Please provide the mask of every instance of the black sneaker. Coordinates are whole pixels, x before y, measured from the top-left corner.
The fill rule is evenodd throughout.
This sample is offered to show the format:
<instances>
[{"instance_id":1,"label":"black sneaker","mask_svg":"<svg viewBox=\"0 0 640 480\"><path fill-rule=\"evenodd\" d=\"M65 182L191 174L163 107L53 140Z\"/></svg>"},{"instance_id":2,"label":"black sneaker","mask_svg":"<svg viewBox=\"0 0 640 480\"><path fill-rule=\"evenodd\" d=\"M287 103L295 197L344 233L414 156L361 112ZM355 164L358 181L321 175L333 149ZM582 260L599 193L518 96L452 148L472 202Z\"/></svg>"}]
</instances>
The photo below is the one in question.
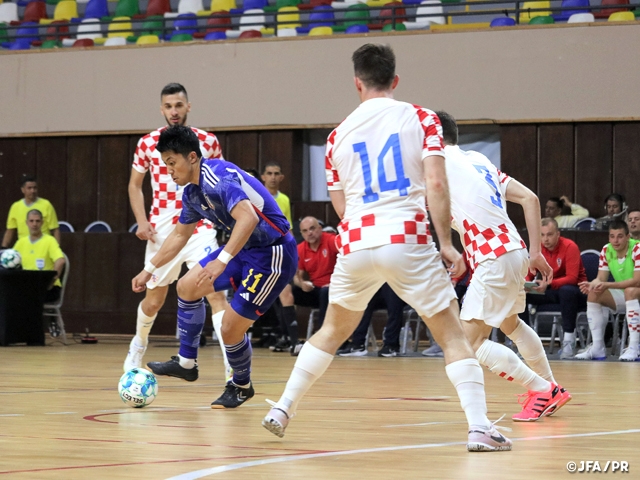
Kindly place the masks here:
<instances>
[{"instance_id":1,"label":"black sneaker","mask_svg":"<svg viewBox=\"0 0 640 480\"><path fill-rule=\"evenodd\" d=\"M365 356L369 353L364 345L360 345L358 346L352 345L348 352L340 353L339 352L339 356L345 357L358 356Z\"/></svg>"},{"instance_id":2,"label":"black sneaker","mask_svg":"<svg viewBox=\"0 0 640 480\"><path fill-rule=\"evenodd\" d=\"M198 367L197 362L192 369L187 369L180 366L178 356L172 356L170 361L164 362L150 362L146 364L154 374L169 376L180 378L190 382L196 381L198 378Z\"/></svg>"},{"instance_id":3,"label":"black sneaker","mask_svg":"<svg viewBox=\"0 0 640 480\"><path fill-rule=\"evenodd\" d=\"M352 343L350 341L346 341L337 351L336 354L339 355L350 352L352 347Z\"/></svg>"},{"instance_id":4,"label":"black sneaker","mask_svg":"<svg viewBox=\"0 0 640 480\"><path fill-rule=\"evenodd\" d=\"M383 345L382 349L378 351L378 356L381 357L396 357L398 354L398 348L387 345Z\"/></svg>"},{"instance_id":5,"label":"black sneaker","mask_svg":"<svg viewBox=\"0 0 640 480\"><path fill-rule=\"evenodd\" d=\"M289 340L281 339L276 344L269 347L270 350L274 352L284 352L289 350L290 346Z\"/></svg>"},{"instance_id":6,"label":"black sneaker","mask_svg":"<svg viewBox=\"0 0 640 480\"><path fill-rule=\"evenodd\" d=\"M290 348L290 352L291 356L297 357L299 354L304 344L304 342L301 342Z\"/></svg>"},{"instance_id":7,"label":"black sneaker","mask_svg":"<svg viewBox=\"0 0 640 480\"><path fill-rule=\"evenodd\" d=\"M211 404L211 409L236 408L254 396L255 392L251 382L248 388L242 388L236 385L232 382L228 382L226 386L223 394Z\"/></svg>"}]
</instances>

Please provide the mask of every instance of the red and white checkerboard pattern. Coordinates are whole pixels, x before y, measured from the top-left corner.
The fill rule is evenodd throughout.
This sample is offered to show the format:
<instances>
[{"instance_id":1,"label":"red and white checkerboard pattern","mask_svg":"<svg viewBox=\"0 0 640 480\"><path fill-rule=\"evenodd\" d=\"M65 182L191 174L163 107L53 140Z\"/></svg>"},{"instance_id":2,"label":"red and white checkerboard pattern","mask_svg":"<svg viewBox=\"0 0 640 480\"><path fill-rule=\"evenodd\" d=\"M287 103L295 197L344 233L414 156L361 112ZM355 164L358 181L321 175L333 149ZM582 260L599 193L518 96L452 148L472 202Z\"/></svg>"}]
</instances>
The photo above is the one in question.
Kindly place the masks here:
<instances>
[{"instance_id":1,"label":"red and white checkerboard pattern","mask_svg":"<svg viewBox=\"0 0 640 480\"><path fill-rule=\"evenodd\" d=\"M153 195L153 200L149 218L150 222L154 228L159 217L172 216L172 224L177 224L182 207L182 194L183 188L173 182L156 148L161 133L166 126L151 132L140 139L134 153L133 168L142 173L150 172ZM206 158L222 158L222 153L220 145L215 135L197 128L191 127L199 138L202 154ZM200 221L196 233L203 224L208 229L213 228L210 224Z\"/></svg>"},{"instance_id":2,"label":"red and white checkerboard pattern","mask_svg":"<svg viewBox=\"0 0 640 480\"><path fill-rule=\"evenodd\" d=\"M495 259L508 252L527 247L521 239L517 239L512 236L506 224L502 224L498 225L497 229L487 228L480 230L477 225L469 222L465 219L463 222L464 235L463 233L463 242L465 251L470 264L475 268L481 262L488 259Z\"/></svg>"},{"instance_id":3,"label":"red and white checkerboard pattern","mask_svg":"<svg viewBox=\"0 0 640 480\"><path fill-rule=\"evenodd\" d=\"M632 256L634 263L634 271L640 271L640 243L636 244L632 250ZM606 259L606 251L608 244L603 247L600 253L599 261L599 265L598 269L600 270L609 271L610 269L608 263Z\"/></svg>"},{"instance_id":4,"label":"red and white checkerboard pattern","mask_svg":"<svg viewBox=\"0 0 640 480\"><path fill-rule=\"evenodd\" d=\"M631 332L640 332L640 312L633 310L629 310L627 313L627 320L630 333Z\"/></svg>"},{"instance_id":5,"label":"red and white checkerboard pattern","mask_svg":"<svg viewBox=\"0 0 640 480\"><path fill-rule=\"evenodd\" d=\"M427 157L427 153L432 154L442 154L443 149L444 147L442 135L442 127L439 119L433 111L426 109L417 105L413 105L417 114L424 132L423 149L423 157Z\"/></svg>"}]
</instances>

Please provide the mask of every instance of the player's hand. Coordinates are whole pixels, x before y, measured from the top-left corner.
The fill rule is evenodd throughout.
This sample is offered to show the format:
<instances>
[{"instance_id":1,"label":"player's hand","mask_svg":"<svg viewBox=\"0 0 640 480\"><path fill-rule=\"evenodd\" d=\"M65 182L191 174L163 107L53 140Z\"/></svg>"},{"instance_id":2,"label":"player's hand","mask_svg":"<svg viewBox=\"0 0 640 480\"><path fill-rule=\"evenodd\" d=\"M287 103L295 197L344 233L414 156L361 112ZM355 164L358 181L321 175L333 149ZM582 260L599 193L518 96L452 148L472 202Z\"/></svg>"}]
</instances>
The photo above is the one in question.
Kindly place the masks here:
<instances>
[{"instance_id":1,"label":"player's hand","mask_svg":"<svg viewBox=\"0 0 640 480\"><path fill-rule=\"evenodd\" d=\"M312 282L308 281L303 281L301 284L301 289L305 292L309 292L313 291L315 287L314 286Z\"/></svg>"},{"instance_id":2,"label":"player's hand","mask_svg":"<svg viewBox=\"0 0 640 480\"><path fill-rule=\"evenodd\" d=\"M563 201L563 202L565 206L570 207L571 207L572 203L568 196L564 195L559 198Z\"/></svg>"},{"instance_id":3,"label":"player's hand","mask_svg":"<svg viewBox=\"0 0 640 480\"><path fill-rule=\"evenodd\" d=\"M591 291L591 282L585 281L586 282L582 282L578 285L581 292L582 293L586 295L588 295Z\"/></svg>"},{"instance_id":4,"label":"player's hand","mask_svg":"<svg viewBox=\"0 0 640 480\"><path fill-rule=\"evenodd\" d=\"M151 280L152 274L144 270L142 270L136 277L132 279L132 288L133 292L138 293L143 292L146 288L146 284Z\"/></svg>"},{"instance_id":5,"label":"player's hand","mask_svg":"<svg viewBox=\"0 0 640 480\"><path fill-rule=\"evenodd\" d=\"M158 233L148 221L143 224L139 224L136 233L136 235L139 239L151 241L153 243L155 243L154 236Z\"/></svg>"},{"instance_id":6,"label":"player's hand","mask_svg":"<svg viewBox=\"0 0 640 480\"><path fill-rule=\"evenodd\" d=\"M597 279L597 278L592 281L592 291L596 293L602 293L609 288L607 284L609 282L602 282Z\"/></svg>"},{"instance_id":7,"label":"player's hand","mask_svg":"<svg viewBox=\"0 0 640 480\"><path fill-rule=\"evenodd\" d=\"M538 271L542 276L541 280L548 284L550 284L553 278L553 269L551 268L542 254L543 253L538 253L531 256L529 270L534 276Z\"/></svg>"},{"instance_id":8,"label":"player's hand","mask_svg":"<svg viewBox=\"0 0 640 480\"><path fill-rule=\"evenodd\" d=\"M462 255L452 246L444 246L446 247L441 247L440 252L441 256L445 263L450 276L454 278L458 278L462 276L466 271L466 267Z\"/></svg>"},{"instance_id":9,"label":"player's hand","mask_svg":"<svg viewBox=\"0 0 640 480\"><path fill-rule=\"evenodd\" d=\"M204 284L212 284L219 275L223 273L227 265L217 259L216 260L211 261L199 272L196 283L196 286L199 287Z\"/></svg>"},{"instance_id":10,"label":"player's hand","mask_svg":"<svg viewBox=\"0 0 640 480\"><path fill-rule=\"evenodd\" d=\"M537 287L533 287L530 289L539 293L545 293L548 287L548 283L543 280L538 280L535 282L539 285Z\"/></svg>"}]
</instances>

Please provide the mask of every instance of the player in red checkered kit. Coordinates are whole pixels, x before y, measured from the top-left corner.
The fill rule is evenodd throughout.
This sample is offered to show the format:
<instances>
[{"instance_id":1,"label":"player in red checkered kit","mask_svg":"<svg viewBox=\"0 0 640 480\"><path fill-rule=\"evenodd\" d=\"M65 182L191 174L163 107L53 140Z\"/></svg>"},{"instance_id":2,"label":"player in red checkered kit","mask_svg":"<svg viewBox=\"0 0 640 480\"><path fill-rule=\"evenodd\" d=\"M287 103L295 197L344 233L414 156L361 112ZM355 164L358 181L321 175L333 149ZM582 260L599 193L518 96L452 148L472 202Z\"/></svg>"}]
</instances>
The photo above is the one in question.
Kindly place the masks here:
<instances>
[{"instance_id":1,"label":"player in red checkered kit","mask_svg":"<svg viewBox=\"0 0 640 480\"><path fill-rule=\"evenodd\" d=\"M330 285L330 302L323 327L303 346L282 396L263 421L263 426L276 435L282 436L302 397L329 366L337 349L356 328L372 296L386 281L399 296L419 313L444 351L447 375L456 389L469 424L467 447L469 451L511 450L511 441L500 434L488 419L482 370L465 336L459 319L456 295L442 260L449 264L451 273L457 276L464 271L464 260L451 244L449 195L444 163L443 145L439 120L431 110L392 99L399 79L395 72L395 55L389 46L366 44L353 54L355 85L362 103L328 137L326 160L328 187L333 205L341 219L337 243L339 254ZM428 201L441 248L440 254L430 238L425 195Z\"/></svg>"},{"instance_id":2,"label":"player in red checkered kit","mask_svg":"<svg viewBox=\"0 0 640 480\"><path fill-rule=\"evenodd\" d=\"M464 151L458 147L458 130L454 118L445 112L436 112L442 124L445 145L446 170L449 183L456 186L451 191L451 211L454 227L460 234L468 262L474 272L462 304L460 315L464 329L480 363L507 380L517 382L529 390L521 396L522 411L513 416L513 421L535 421L556 411L571 399L570 394L555 381L539 336L517 316L526 308L524 282L529 269L539 272L545 281L550 282L554 272L541 253L540 224L540 206L537 196L529 189L499 170L482 154L472 151ZM506 201L518 203L523 207L531 248L529 257L524 243L506 212ZM530 368L509 348L488 340L493 327L499 328L513 341Z\"/></svg>"},{"instance_id":3,"label":"player in red checkered kit","mask_svg":"<svg viewBox=\"0 0 640 480\"><path fill-rule=\"evenodd\" d=\"M182 194L183 188L174 183L156 148L161 132L168 127L161 127L142 137L136 146L128 190L131 206L137 222L136 237L147 241L145 264L158 252L163 242L173 230L182 210ZM136 336L132 339L127 357L124 363L124 371L141 366L143 356L146 350L150 330L158 313L165 301L169 285L178 279L183 262L190 268L197 264L199 260L218 248L215 231L211 223L201 221L184 249L171 262L155 271L146 289L145 297L139 305L137 313ZM168 125L185 125L191 107L185 87L177 83L170 83L164 87L161 93L161 112ZM213 315L213 324L221 346L227 378L231 375L220 333L222 317L227 303L223 291L207 296ZM204 158L222 158L221 147L215 135L199 129L191 127L198 137ZM147 219L142 188L146 172L150 172L153 195L152 206ZM189 369L194 359L179 359L182 366Z\"/></svg>"}]
</instances>

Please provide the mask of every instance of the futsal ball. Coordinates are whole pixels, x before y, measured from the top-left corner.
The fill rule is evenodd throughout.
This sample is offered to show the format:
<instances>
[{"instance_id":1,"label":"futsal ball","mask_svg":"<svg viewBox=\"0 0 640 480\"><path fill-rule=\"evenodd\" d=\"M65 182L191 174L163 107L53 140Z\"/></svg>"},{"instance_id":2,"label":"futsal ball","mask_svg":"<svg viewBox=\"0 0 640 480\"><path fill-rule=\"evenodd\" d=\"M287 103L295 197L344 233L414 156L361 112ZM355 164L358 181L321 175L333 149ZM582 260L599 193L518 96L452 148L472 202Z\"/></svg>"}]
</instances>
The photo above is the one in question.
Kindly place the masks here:
<instances>
[{"instance_id":1,"label":"futsal ball","mask_svg":"<svg viewBox=\"0 0 640 480\"><path fill-rule=\"evenodd\" d=\"M158 390L158 386L156 378L152 372L142 368L135 368L122 375L119 382L118 389L120 396L124 403L131 407L138 408L151 404L157 395Z\"/></svg>"},{"instance_id":2,"label":"futsal ball","mask_svg":"<svg viewBox=\"0 0 640 480\"><path fill-rule=\"evenodd\" d=\"M3 251L0 255L0 267L7 269L14 269L18 268L21 264L21 257L19 253L15 250L11 249L8 249Z\"/></svg>"}]
</instances>

